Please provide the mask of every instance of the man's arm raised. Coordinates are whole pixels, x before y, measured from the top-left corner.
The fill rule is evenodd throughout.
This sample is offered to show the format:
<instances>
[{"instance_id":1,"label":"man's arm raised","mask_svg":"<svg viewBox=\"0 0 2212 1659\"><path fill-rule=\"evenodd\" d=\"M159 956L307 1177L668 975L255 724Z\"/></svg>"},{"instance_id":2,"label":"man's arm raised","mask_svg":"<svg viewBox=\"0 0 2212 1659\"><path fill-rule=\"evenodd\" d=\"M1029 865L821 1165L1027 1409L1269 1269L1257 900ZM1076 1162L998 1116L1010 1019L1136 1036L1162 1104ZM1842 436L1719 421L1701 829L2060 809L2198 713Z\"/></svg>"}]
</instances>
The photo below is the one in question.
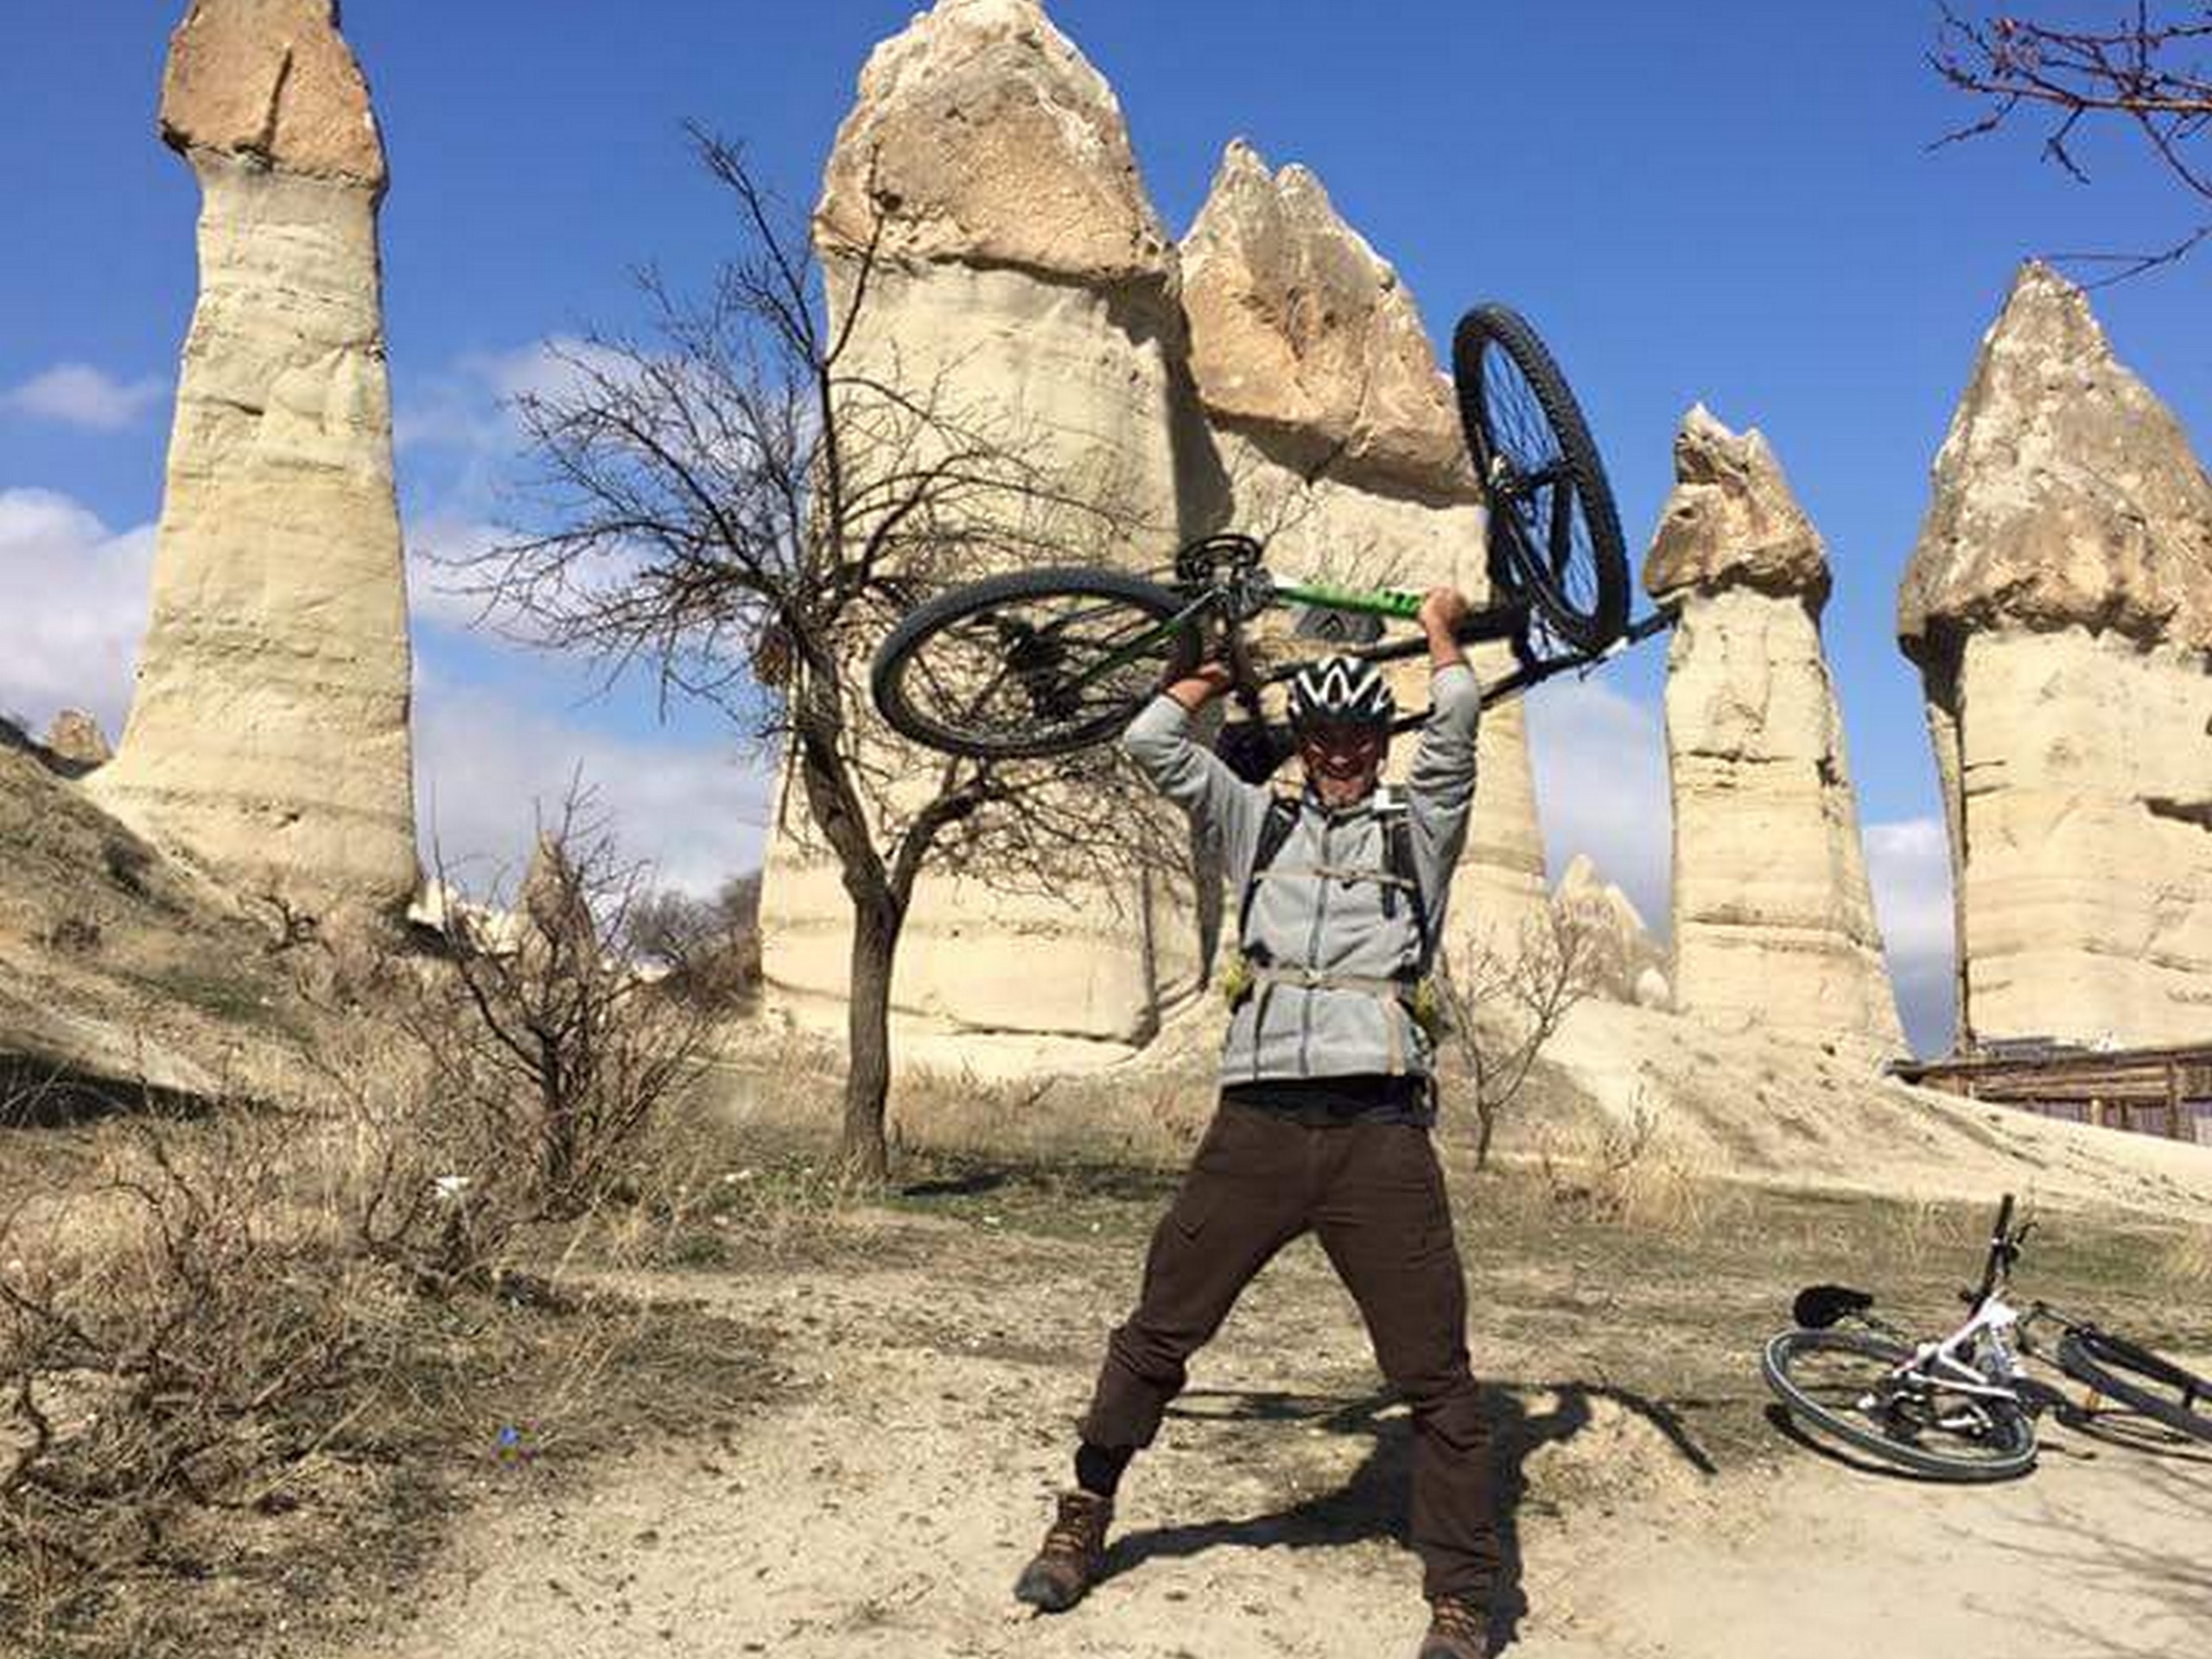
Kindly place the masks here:
<instances>
[{"instance_id":1,"label":"man's arm raised","mask_svg":"<svg viewBox=\"0 0 2212 1659\"><path fill-rule=\"evenodd\" d=\"M1122 747L1158 791L1188 812L1203 835L1217 838L1231 876L1238 876L1250 860L1270 795L1265 785L1245 783L1207 747L1193 741L1189 732L1194 716L1233 686L1233 673L1225 664L1209 661L1171 683L1138 714L1123 733Z\"/></svg>"}]
</instances>

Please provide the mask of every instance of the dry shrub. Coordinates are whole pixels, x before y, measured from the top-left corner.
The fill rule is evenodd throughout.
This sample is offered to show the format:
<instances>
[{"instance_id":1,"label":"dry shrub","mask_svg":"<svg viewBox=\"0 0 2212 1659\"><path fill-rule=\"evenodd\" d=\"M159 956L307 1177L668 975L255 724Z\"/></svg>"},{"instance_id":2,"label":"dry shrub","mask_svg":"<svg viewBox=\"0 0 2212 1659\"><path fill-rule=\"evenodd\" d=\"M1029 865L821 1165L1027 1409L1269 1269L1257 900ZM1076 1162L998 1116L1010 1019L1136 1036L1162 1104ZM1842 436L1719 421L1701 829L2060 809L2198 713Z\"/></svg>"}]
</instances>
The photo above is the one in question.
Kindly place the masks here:
<instances>
[{"instance_id":1,"label":"dry shrub","mask_svg":"<svg viewBox=\"0 0 2212 1659\"><path fill-rule=\"evenodd\" d=\"M1639 1096L1625 1120L1610 1120L1594 1131L1573 1135L1547 1135L1539 1140L1536 1164L1545 1202L1552 1207L1616 1226L1671 1236L1695 1236L1731 1222L1745 1206L1742 1193L1717 1178L1706 1161L1666 1135L1658 1111Z\"/></svg>"},{"instance_id":2,"label":"dry shrub","mask_svg":"<svg viewBox=\"0 0 2212 1659\"><path fill-rule=\"evenodd\" d=\"M590 1447L628 1410L615 1377L653 1372L650 1390L671 1416L721 1414L756 1350L703 1313L673 1314L596 1289L571 1264L586 1254L600 1268L648 1260L680 1216L603 1192L596 1209L554 1226L537 1222L531 1182L505 1179L493 1125L442 1109L438 1072L363 1039L355 1086L330 1091L308 1112L226 1108L195 1121L120 1120L103 1129L96 1175L76 1197L23 1207L0 1232L0 1651L143 1652L150 1630L192 1630L190 1586L226 1557L289 1594L245 1539L273 1524L311 1580L380 1535L389 1558L404 1560L436 1535L390 1495L439 1489L444 1469Z\"/></svg>"},{"instance_id":3,"label":"dry shrub","mask_svg":"<svg viewBox=\"0 0 2212 1659\"><path fill-rule=\"evenodd\" d=\"M592 845L533 884L519 946L499 955L466 940L442 962L407 956L391 939L288 940L318 988L323 1028L309 1083L270 1091L293 1109L229 1104L188 1121L149 1115L105 1128L95 1178L73 1199L43 1195L0 1226L0 1649L143 1650L148 1624L183 1615L130 1586L200 1577L235 1529L295 1503L335 1465L372 1491L404 1477L435 1484L423 1465L436 1448L488 1449L502 1414L526 1398L533 1452L599 1433L611 1371L670 1344L669 1319L612 1296L586 1294L569 1268L581 1252L615 1264L682 1218L649 1196L653 1126L696 1079L703 1016L686 999L661 995L598 945L591 906L608 893L604 845ZM728 1357L663 1356L672 1377L716 1379L749 1350L724 1338Z\"/></svg>"},{"instance_id":4,"label":"dry shrub","mask_svg":"<svg viewBox=\"0 0 2212 1659\"><path fill-rule=\"evenodd\" d=\"M1451 1036L1468 1076L1467 1098L1476 1117L1475 1167L1485 1168L1497 1133L1519 1109L1546 1046L1576 1005L1592 994L1595 944L1592 935L1570 913L1553 906L1528 921L1513 944L1503 947L1485 938L1467 945L1457 960L1440 955L1435 982Z\"/></svg>"},{"instance_id":5,"label":"dry shrub","mask_svg":"<svg viewBox=\"0 0 2212 1659\"><path fill-rule=\"evenodd\" d=\"M277 1499L289 1469L345 1428L391 1365L391 1323L380 1311L402 1294L378 1263L337 1248L326 1215L290 1204L285 1125L268 1117L235 1112L186 1130L156 1121L125 1127L109 1146L94 1189L33 1230L16 1218L0 1238L0 1625L45 1630L110 1573L162 1564L172 1536L194 1511L250 1510Z\"/></svg>"},{"instance_id":6,"label":"dry shrub","mask_svg":"<svg viewBox=\"0 0 2212 1659\"><path fill-rule=\"evenodd\" d=\"M2155 1270L2160 1278L2170 1284L2196 1289L2212 1287L2212 1226L2200 1224L2185 1229L2170 1237L2158 1256Z\"/></svg>"}]
</instances>

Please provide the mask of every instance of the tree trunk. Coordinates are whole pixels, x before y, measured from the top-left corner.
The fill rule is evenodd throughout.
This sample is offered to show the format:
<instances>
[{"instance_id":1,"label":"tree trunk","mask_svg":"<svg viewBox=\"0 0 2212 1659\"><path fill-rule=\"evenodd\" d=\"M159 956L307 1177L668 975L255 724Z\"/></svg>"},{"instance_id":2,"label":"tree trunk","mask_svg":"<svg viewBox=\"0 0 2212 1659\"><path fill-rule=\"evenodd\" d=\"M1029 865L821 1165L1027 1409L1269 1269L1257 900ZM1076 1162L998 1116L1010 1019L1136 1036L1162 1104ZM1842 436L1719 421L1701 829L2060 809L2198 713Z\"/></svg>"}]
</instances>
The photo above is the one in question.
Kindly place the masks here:
<instances>
[{"instance_id":1,"label":"tree trunk","mask_svg":"<svg viewBox=\"0 0 2212 1659\"><path fill-rule=\"evenodd\" d=\"M1484 1105L1478 1100L1476 1109L1478 1134L1473 1167L1478 1172L1486 1169L1495 1131L1497 1112L1495 1108Z\"/></svg>"},{"instance_id":2,"label":"tree trunk","mask_svg":"<svg viewBox=\"0 0 2212 1659\"><path fill-rule=\"evenodd\" d=\"M840 1153L846 1177L870 1187L882 1185L889 1175L886 1116L891 1069L889 1023L892 982L896 947L903 918L894 907L855 905L849 1001L849 1065Z\"/></svg>"}]
</instances>

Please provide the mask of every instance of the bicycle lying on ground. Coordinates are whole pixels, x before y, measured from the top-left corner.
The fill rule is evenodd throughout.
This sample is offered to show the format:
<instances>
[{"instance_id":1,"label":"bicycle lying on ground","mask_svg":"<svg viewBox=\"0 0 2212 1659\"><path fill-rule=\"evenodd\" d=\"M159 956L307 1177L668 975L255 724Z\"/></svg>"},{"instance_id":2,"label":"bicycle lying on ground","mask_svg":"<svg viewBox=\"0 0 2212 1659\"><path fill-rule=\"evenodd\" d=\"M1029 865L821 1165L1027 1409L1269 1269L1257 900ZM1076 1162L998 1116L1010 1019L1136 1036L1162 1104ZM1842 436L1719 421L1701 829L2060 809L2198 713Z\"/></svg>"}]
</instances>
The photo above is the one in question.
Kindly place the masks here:
<instances>
[{"instance_id":1,"label":"bicycle lying on ground","mask_svg":"<svg viewBox=\"0 0 2212 1659\"><path fill-rule=\"evenodd\" d=\"M1058 755L1111 739L1157 690L1169 668L1217 653L1237 671L1236 700L1263 741L1242 746L1248 775L1263 775L1290 752L1280 727L1265 722L1259 692L1294 675L1298 663L1258 672L1250 666L1243 630L1273 607L1300 607L1313 620L1371 619L1345 652L1377 662L1415 657L1427 648L1417 634L1383 639L1377 624L1413 620L1422 600L1418 592L1286 581L1268 570L1260 541L1232 532L1186 545L1168 569L1147 575L1088 565L1008 572L957 587L915 607L884 642L873 664L872 693L887 721L904 736L948 753L1007 760ZM1628 625L1628 572L1617 511L1593 440L1561 373L1529 323L1508 308L1489 304L1468 312L1454 334L1453 372L1462 425L1485 502L1491 601L1458 629L1462 640L1510 643L1517 669L1484 689L1486 704L1515 696L1555 675L1583 670L1670 624L1663 614Z\"/></svg>"},{"instance_id":2,"label":"bicycle lying on ground","mask_svg":"<svg viewBox=\"0 0 2212 1659\"><path fill-rule=\"evenodd\" d=\"M1980 1286L1961 1294L1968 1304L1968 1319L1948 1336L1916 1343L1904 1332L1871 1316L1872 1295L1835 1284L1810 1287L1798 1294L1792 1311L1797 1325L1769 1339L1761 1359L1764 1378L1796 1420L1859 1450L1928 1477L1957 1482L2001 1480L2025 1472L2036 1459L2036 1419L2044 1408L2070 1409L2061 1391L2024 1374L2020 1357L2037 1353L2029 1334L2039 1324L2058 1326L2055 1363L2097 1400L2111 1401L2179 1434L2212 1441L2212 1382L2137 1343L2038 1301L2017 1309L2009 1300L2010 1277L2032 1222L2013 1228L2014 1196L2006 1193L1999 1208ZM1864 1329L1835 1328L1848 1319Z\"/></svg>"}]
</instances>

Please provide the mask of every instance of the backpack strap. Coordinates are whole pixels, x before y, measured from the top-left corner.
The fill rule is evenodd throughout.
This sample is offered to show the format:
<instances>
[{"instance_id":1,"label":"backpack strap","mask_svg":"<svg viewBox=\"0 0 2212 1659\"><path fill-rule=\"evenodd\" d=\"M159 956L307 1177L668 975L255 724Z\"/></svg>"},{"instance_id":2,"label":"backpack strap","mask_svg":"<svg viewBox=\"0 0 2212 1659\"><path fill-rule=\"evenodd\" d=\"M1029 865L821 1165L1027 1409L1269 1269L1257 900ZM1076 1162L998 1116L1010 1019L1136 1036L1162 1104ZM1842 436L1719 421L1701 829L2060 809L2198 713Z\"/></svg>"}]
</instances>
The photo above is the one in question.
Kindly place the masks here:
<instances>
[{"instance_id":1,"label":"backpack strap","mask_svg":"<svg viewBox=\"0 0 2212 1659\"><path fill-rule=\"evenodd\" d=\"M1297 823L1300 808L1297 800L1281 793L1272 795L1258 833L1254 856L1241 896L1236 938L1240 952L1243 948L1253 903L1262 878L1283 849Z\"/></svg>"},{"instance_id":2,"label":"backpack strap","mask_svg":"<svg viewBox=\"0 0 2212 1659\"><path fill-rule=\"evenodd\" d=\"M1386 914L1391 913L1395 887L1401 886L1410 895L1420 948L1419 971L1423 977L1429 972L1434 944L1430 929L1430 907L1421 888L1414 849L1410 814L1402 804L1395 804L1383 819L1386 868L1395 882L1383 887Z\"/></svg>"}]
</instances>

